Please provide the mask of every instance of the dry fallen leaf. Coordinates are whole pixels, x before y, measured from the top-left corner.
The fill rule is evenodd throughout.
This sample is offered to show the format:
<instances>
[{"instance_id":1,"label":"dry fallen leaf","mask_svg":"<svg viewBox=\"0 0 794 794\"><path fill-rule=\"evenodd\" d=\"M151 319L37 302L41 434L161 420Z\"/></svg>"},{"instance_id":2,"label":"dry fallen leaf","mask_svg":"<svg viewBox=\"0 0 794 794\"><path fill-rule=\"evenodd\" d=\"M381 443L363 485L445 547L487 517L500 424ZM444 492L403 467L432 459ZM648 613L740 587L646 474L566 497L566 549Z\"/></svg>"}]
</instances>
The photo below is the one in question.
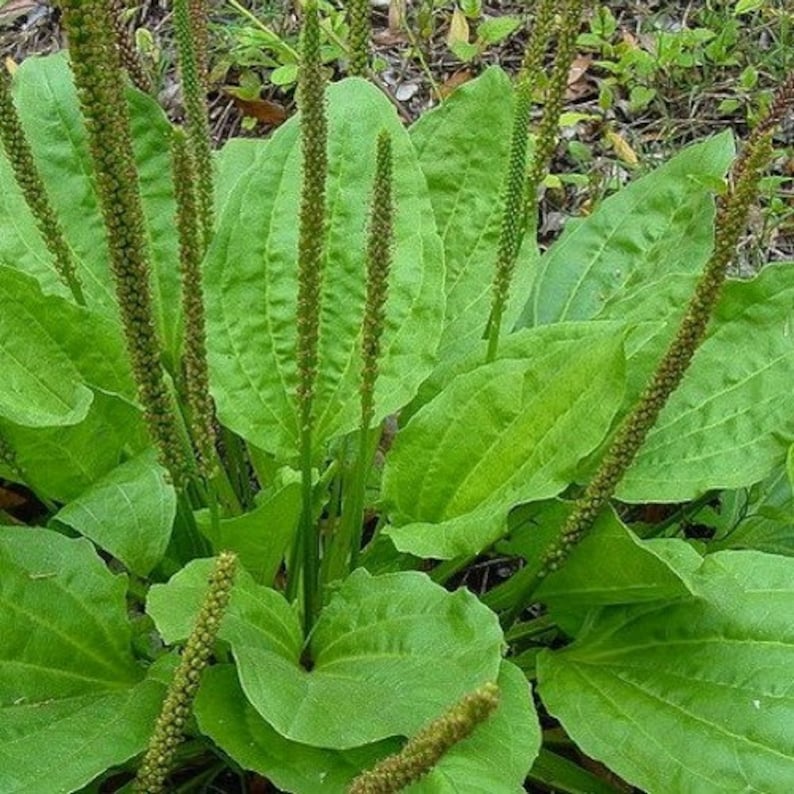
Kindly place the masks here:
<instances>
[{"instance_id":1,"label":"dry fallen leaf","mask_svg":"<svg viewBox=\"0 0 794 794\"><path fill-rule=\"evenodd\" d=\"M13 509L25 504L26 500L19 494L3 486L0 486L0 509L5 510Z\"/></svg>"},{"instance_id":2,"label":"dry fallen leaf","mask_svg":"<svg viewBox=\"0 0 794 794\"><path fill-rule=\"evenodd\" d=\"M400 32L406 12L406 0L390 0L388 11L388 29L392 34L396 34Z\"/></svg>"},{"instance_id":3,"label":"dry fallen leaf","mask_svg":"<svg viewBox=\"0 0 794 794\"><path fill-rule=\"evenodd\" d=\"M568 74L567 81L566 98L568 101L579 100L595 91L594 84L587 77L588 70L592 62L592 56L588 55L578 55L572 63Z\"/></svg>"},{"instance_id":4,"label":"dry fallen leaf","mask_svg":"<svg viewBox=\"0 0 794 794\"><path fill-rule=\"evenodd\" d=\"M614 131L607 131L606 134L607 139L620 160L629 165L637 165L639 160L636 154L628 142L618 133Z\"/></svg>"},{"instance_id":5,"label":"dry fallen leaf","mask_svg":"<svg viewBox=\"0 0 794 794\"><path fill-rule=\"evenodd\" d=\"M567 85L571 86L583 79L589 68L592 62L592 56L588 55L578 55L573 61L569 70L567 81Z\"/></svg>"},{"instance_id":6,"label":"dry fallen leaf","mask_svg":"<svg viewBox=\"0 0 794 794\"><path fill-rule=\"evenodd\" d=\"M280 104L266 99L243 99L235 95L231 92L227 91L227 95L231 98L234 104L237 108L244 116L253 118L262 123L274 126L278 126L286 120L287 116L286 108Z\"/></svg>"},{"instance_id":7,"label":"dry fallen leaf","mask_svg":"<svg viewBox=\"0 0 794 794\"><path fill-rule=\"evenodd\" d=\"M465 68L449 76L439 88L440 99L444 99L450 95L453 91L461 85L471 80L473 76L471 72Z\"/></svg>"}]
</instances>

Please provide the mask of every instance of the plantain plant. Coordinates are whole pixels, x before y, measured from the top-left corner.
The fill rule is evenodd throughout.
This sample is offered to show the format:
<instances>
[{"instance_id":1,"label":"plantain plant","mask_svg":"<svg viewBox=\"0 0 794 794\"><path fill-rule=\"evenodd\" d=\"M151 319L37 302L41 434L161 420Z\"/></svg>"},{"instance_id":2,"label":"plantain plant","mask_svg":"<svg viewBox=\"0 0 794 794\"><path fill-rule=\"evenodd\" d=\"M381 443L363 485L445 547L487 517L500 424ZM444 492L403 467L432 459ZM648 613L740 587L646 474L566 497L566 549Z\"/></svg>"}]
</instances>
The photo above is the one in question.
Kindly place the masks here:
<instances>
[{"instance_id":1,"label":"plantain plant","mask_svg":"<svg viewBox=\"0 0 794 794\"><path fill-rule=\"evenodd\" d=\"M235 776L239 790L254 791L254 773L284 792L505 793L522 790L622 792L615 775L646 792L786 791L794 777L794 710L789 671L794 663L794 465L791 391L794 261L771 264L751 278L728 278L729 268L794 91L792 78L737 152L730 131L689 146L576 221L543 253L534 238L538 193L555 146L562 95L585 2L538 3L527 52L515 85L498 66L484 71L406 129L380 89L358 76L327 85L320 58L318 3L304 3L298 114L265 140L239 139L212 151L206 116L206 3L174 3L187 126L179 130L125 72L114 3L62 0L70 53L27 60L0 84L0 340L6 376L0 390L0 476L27 489L39 512L25 526L10 512L0 513L0 792L208 791ZM368 35L365 4L354 4L353 71L366 72ZM461 573L501 567L511 572L477 594L460 585ZM545 85L544 110L536 131L529 110L539 85ZM553 38L555 54L549 81L536 79ZM596 774L588 755L615 773Z\"/></svg>"}]
</instances>

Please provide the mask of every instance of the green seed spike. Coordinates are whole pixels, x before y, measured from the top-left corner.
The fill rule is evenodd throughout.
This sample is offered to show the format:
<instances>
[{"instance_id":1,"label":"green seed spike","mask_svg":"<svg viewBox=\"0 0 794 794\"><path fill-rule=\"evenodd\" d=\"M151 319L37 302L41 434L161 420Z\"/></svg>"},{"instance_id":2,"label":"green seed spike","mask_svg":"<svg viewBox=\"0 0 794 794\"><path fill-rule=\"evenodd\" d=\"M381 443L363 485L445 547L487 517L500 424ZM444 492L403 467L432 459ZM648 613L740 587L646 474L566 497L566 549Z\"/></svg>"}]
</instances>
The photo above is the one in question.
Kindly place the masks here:
<instances>
[{"instance_id":1,"label":"green seed spike","mask_svg":"<svg viewBox=\"0 0 794 794\"><path fill-rule=\"evenodd\" d=\"M180 246L180 266L182 285L182 304L185 328L184 335L183 373L193 441L198 455L200 472L207 480L212 477L215 467L215 432L213 420L213 403L210 395L206 345L205 314L202 296L201 261L202 244L197 213L193 164L185 134L180 128L173 131L172 162L177 210L176 222Z\"/></svg>"},{"instance_id":2,"label":"green seed spike","mask_svg":"<svg viewBox=\"0 0 794 794\"><path fill-rule=\"evenodd\" d=\"M208 20L209 14L207 0L189 0L189 7L190 25L193 39L195 43L195 51L198 75L206 93L209 89L209 70L208 65L209 39Z\"/></svg>"},{"instance_id":3,"label":"green seed spike","mask_svg":"<svg viewBox=\"0 0 794 794\"><path fill-rule=\"evenodd\" d=\"M211 242L214 225L214 198L211 139L206 98L206 75L201 75L201 64L206 62L206 51L201 55L201 46L206 47L206 23L205 8L202 27L202 4L185 0L174 0L174 29L178 52L179 70L187 122L186 126L191 152L195 165L199 217L202 231L202 257ZM200 37L197 42L196 34Z\"/></svg>"},{"instance_id":4,"label":"green seed spike","mask_svg":"<svg viewBox=\"0 0 794 794\"><path fill-rule=\"evenodd\" d=\"M42 238L53 259L53 265L59 277L70 290L75 301L80 305L85 305L81 284L75 269L74 261L56 213L51 204L44 184L35 162L12 98L10 76L4 67L0 66L0 139L13 172L15 179L34 218Z\"/></svg>"},{"instance_id":5,"label":"green seed spike","mask_svg":"<svg viewBox=\"0 0 794 794\"><path fill-rule=\"evenodd\" d=\"M169 687L146 752L133 785L133 791L137 794L160 794L166 790L166 781L172 767L176 751L184 736L186 724L191 714L193 702L199 687L202 672L208 664L221 623L231 595L237 564L236 555L223 551L218 557L209 579L207 592L191 633L183 650L180 662Z\"/></svg>"},{"instance_id":6,"label":"green seed spike","mask_svg":"<svg viewBox=\"0 0 794 794\"><path fill-rule=\"evenodd\" d=\"M499 690L496 684L490 682L464 698L441 717L428 725L406 743L402 751L381 761L373 769L362 774L354 780L348 790L348 794L392 794L400 791L428 774L454 745L466 738L495 711L499 703Z\"/></svg>"},{"instance_id":7,"label":"green seed spike","mask_svg":"<svg viewBox=\"0 0 794 794\"><path fill-rule=\"evenodd\" d=\"M537 210L537 191L547 171L556 146L560 115L562 111L570 68L576 51L576 43L583 12L588 4L588 0L567 0L560 25L556 54L546 94L544 107L537 135L534 152L526 183L527 198L526 211L528 217L534 217Z\"/></svg>"},{"instance_id":8,"label":"green seed spike","mask_svg":"<svg viewBox=\"0 0 794 794\"><path fill-rule=\"evenodd\" d=\"M554 14L551 0L541 0L516 86L513 124L509 162L503 193L503 210L492 293L492 306L487 330L488 344L487 361L493 361L496 357L504 310L507 302L516 260L520 249L526 227L527 214L524 209L525 199L525 182L530 114L533 95L551 30Z\"/></svg>"},{"instance_id":9,"label":"green seed spike","mask_svg":"<svg viewBox=\"0 0 794 794\"><path fill-rule=\"evenodd\" d=\"M757 197L760 179L772 156L772 136L774 129L794 102L794 75L779 90L768 115L752 133L732 170L732 188L719 202L715 222L715 242L713 252L696 287L676 334L632 412L623 420L605 456L583 495L577 500L556 541L546 549L538 575L526 585L507 620L512 623L527 603L540 580L563 565L571 551L590 529L631 464L670 396L680 384L694 355L704 336L742 232L746 226L750 208Z\"/></svg>"},{"instance_id":10,"label":"green seed spike","mask_svg":"<svg viewBox=\"0 0 794 794\"><path fill-rule=\"evenodd\" d=\"M327 163L327 125L324 98L325 89L320 48L320 28L317 2L311 0L305 5L303 27L298 101L301 114L302 186L300 206L298 256L297 355L298 380L297 397L300 431L301 466L303 485L303 505L300 542L303 556L304 611L305 628L309 630L315 615L319 548L319 542L312 518L312 488L311 477L313 421L313 398L316 378L321 302L322 273L325 247L325 219Z\"/></svg>"},{"instance_id":11,"label":"green seed spike","mask_svg":"<svg viewBox=\"0 0 794 794\"><path fill-rule=\"evenodd\" d=\"M371 32L370 9L369 0L351 0L348 5L350 62L348 72L352 76L363 76L367 73L369 44Z\"/></svg>"},{"instance_id":12,"label":"green seed spike","mask_svg":"<svg viewBox=\"0 0 794 794\"><path fill-rule=\"evenodd\" d=\"M127 0L110 0L110 15L117 47L122 64L129 76L132 83L136 88L145 93L151 93L153 89L152 82L138 54L125 23L125 18L127 10Z\"/></svg>"},{"instance_id":13,"label":"green seed spike","mask_svg":"<svg viewBox=\"0 0 794 794\"><path fill-rule=\"evenodd\" d=\"M362 334L362 368L360 388L361 400L361 420L357 463L350 491L351 506L346 508L339 541L341 547L350 549L351 570L356 566L362 538L364 506L368 467L371 461L370 443L372 439L370 428L374 418L374 395L381 349L381 340L386 318L385 310L388 293L388 278L392 260L393 224L394 215L392 173L392 152L391 137L383 130L377 140L376 164L367 252L366 298Z\"/></svg>"},{"instance_id":14,"label":"green seed spike","mask_svg":"<svg viewBox=\"0 0 794 794\"><path fill-rule=\"evenodd\" d=\"M385 323L385 308L388 292L388 279L391 262L391 247L393 240L392 157L391 137L384 131L379 134L377 142L376 166L367 253L367 264L366 297L362 341L361 411L361 428L369 428L374 414L374 390L378 372L378 362L380 355L380 343Z\"/></svg>"},{"instance_id":15,"label":"green seed spike","mask_svg":"<svg viewBox=\"0 0 794 794\"><path fill-rule=\"evenodd\" d=\"M110 266L114 277L117 299L132 367L149 432L159 449L161 461L176 482L181 483L186 467L173 404L165 382L161 362L161 349L156 330L150 288L150 271L139 185L133 153L128 106L124 94L124 81L119 58L113 39L108 5L101 0L62 0L63 22L69 37L71 65L87 129L96 188L107 232Z\"/></svg>"}]
</instances>

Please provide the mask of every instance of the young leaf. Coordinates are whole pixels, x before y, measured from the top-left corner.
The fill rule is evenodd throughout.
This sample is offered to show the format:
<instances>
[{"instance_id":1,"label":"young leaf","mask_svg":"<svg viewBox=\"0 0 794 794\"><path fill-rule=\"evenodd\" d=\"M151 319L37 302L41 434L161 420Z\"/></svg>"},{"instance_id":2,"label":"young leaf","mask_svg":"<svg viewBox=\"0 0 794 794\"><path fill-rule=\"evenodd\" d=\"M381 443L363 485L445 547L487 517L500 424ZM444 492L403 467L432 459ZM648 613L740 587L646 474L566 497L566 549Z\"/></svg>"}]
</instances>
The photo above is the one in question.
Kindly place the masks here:
<instances>
[{"instance_id":1,"label":"young leaf","mask_svg":"<svg viewBox=\"0 0 794 794\"><path fill-rule=\"evenodd\" d=\"M168 545L176 510L176 496L173 486L166 481L166 472L157 462L154 450L150 449L113 470L62 509L55 518L71 527L117 558L134 573L144 577L162 558Z\"/></svg>"},{"instance_id":2,"label":"young leaf","mask_svg":"<svg viewBox=\"0 0 794 794\"><path fill-rule=\"evenodd\" d=\"M357 427L359 409L360 331L365 292L366 216L374 166L369 144L383 128L392 135L394 160L395 241L390 279L390 297L375 401L378 420L408 402L430 369L441 330L443 310L443 261L427 190L410 142L391 105L377 89L358 78L331 85L327 93L329 130L328 233L320 332L319 373L315 393L315 445ZM219 416L227 425L264 450L290 455L297 447L298 421L293 399L296 387L295 348L297 213L300 182L297 120L293 119L282 126L254 158L254 166L242 175L222 214L206 270L207 310L210 362Z\"/></svg>"},{"instance_id":3,"label":"young leaf","mask_svg":"<svg viewBox=\"0 0 794 794\"><path fill-rule=\"evenodd\" d=\"M131 655L131 633L127 618L125 577L111 575L87 540L71 540L47 529L4 527L0 537L0 710L0 790L7 792L44 791L70 792L81 788L109 767L123 762L143 749L163 694L163 686L154 680L144 680L144 672Z\"/></svg>"},{"instance_id":4,"label":"young leaf","mask_svg":"<svg viewBox=\"0 0 794 794\"><path fill-rule=\"evenodd\" d=\"M297 615L280 594L254 584L248 576L240 576L219 635L231 645L244 691L255 709L285 738L319 747L342 749L356 747L394 735L410 735L469 691L497 675L503 639L495 616L467 591L449 593L416 571L373 577L360 568L340 586L318 618L307 649L313 664L309 673L301 665L302 637ZM151 589L147 608L168 643L185 637L196 610L208 564L205 560L192 562L166 585Z\"/></svg>"},{"instance_id":5,"label":"young leaf","mask_svg":"<svg viewBox=\"0 0 794 794\"><path fill-rule=\"evenodd\" d=\"M508 509L523 501L533 501L556 495L573 480L576 464L602 441L623 395L622 334L582 344L564 360L542 357L537 360L502 359L455 378L439 396L417 413L400 433L387 460L383 484L384 505L395 526L386 530L399 550L422 556L445 558L478 553L505 534Z\"/></svg>"},{"instance_id":6,"label":"young leaf","mask_svg":"<svg viewBox=\"0 0 794 794\"><path fill-rule=\"evenodd\" d=\"M301 509L300 475L286 468L279 484L256 495L257 506L242 515L220 520L216 535L208 509L197 513L196 520L200 530L210 541L215 551L228 550L238 555L240 562L257 582L270 586L273 582L288 546L293 539Z\"/></svg>"},{"instance_id":7,"label":"young leaf","mask_svg":"<svg viewBox=\"0 0 794 794\"><path fill-rule=\"evenodd\" d=\"M699 596L676 602L608 608L595 616L575 643L562 651L544 651L538 658L539 687L544 703L585 753L603 762L628 781L649 792L694 791L724 792L786 790L794 776L794 705L789 672L794 664L794 631L790 617L794 608L794 560L755 552L718 552L703 565Z\"/></svg>"},{"instance_id":8,"label":"young leaf","mask_svg":"<svg viewBox=\"0 0 794 794\"><path fill-rule=\"evenodd\" d=\"M445 287L447 298L444 333L439 353L442 361L453 357L453 351L469 349L482 339L491 306L491 292L501 220L502 192L508 162L513 115L512 86L506 74L499 67L490 67L480 77L461 86L439 107L423 115L409 130L429 187L431 200L444 246L446 265ZM532 234L527 234L517 260L511 295L518 297L510 302L505 315L508 328L513 325L532 278L537 248Z\"/></svg>"},{"instance_id":9,"label":"young leaf","mask_svg":"<svg viewBox=\"0 0 794 794\"><path fill-rule=\"evenodd\" d=\"M271 728L247 702L231 666L208 670L196 702L196 713L200 728L244 768L259 772L284 790L298 794L345 794L351 781L360 771L371 767L381 758L399 749L400 740L392 739L344 751L315 748L284 739ZM523 674L510 662L502 662L498 682L501 692L500 706L488 721L478 728L474 735L449 751L430 775L407 789L410 794L516 794L540 745L540 731L531 698L531 690Z\"/></svg>"},{"instance_id":10,"label":"young leaf","mask_svg":"<svg viewBox=\"0 0 794 794\"><path fill-rule=\"evenodd\" d=\"M594 317L608 299L631 287L658 280L665 274L679 272L698 272L711 251L713 210L708 181L724 176L734 156L733 140L729 133L724 133L689 147L650 174L629 185L607 200L590 216L571 225L541 259L531 294L519 321L519 327Z\"/></svg>"}]
</instances>

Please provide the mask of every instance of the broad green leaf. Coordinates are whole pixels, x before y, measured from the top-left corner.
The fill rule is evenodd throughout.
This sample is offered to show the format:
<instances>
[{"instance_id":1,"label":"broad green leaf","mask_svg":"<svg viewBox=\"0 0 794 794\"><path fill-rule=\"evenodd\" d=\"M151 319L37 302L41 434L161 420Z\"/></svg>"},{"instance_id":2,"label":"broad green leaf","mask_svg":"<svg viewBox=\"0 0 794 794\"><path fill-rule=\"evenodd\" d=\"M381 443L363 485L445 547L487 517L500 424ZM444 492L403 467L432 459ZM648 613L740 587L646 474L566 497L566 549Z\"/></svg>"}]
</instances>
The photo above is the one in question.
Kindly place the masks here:
<instances>
[{"instance_id":1,"label":"broad green leaf","mask_svg":"<svg viewBox=\"0 0 794 794\"><path fill-rule=\"evenodd\" d=\"M401 742L395 738L346 750L332 750L313 747L284 738L267 723L247 700L232 665L215 666L205 672L195 704L195 713L201 732L209 737L242 768L257 772L272 781L280 790L297 794L346 794L349 784L361 770L372 767L383 756L399 750Z\"/></svg>"},{"instance_id":2,"label":"broad green leaf","mask_svg":"<svg viewBox=\"0 0 794 794\"><path fill-rule=\"evenodd\" d=\"M552 497L572 481L577 463L603 440L623 395L622 334L582 344L564 360L548 359L533 361L502 359L455 378L438 397L422 408L400 432L387 460L383 482L383 502L394 526L386 530L398 549L420 556L445 558L475 554L495 542L506 532L506 514L515 504Z\"/></svg>"},{"instance_id":3,"label":"broad green leaf","mask_svg":"<svg viewBox=\"0 0 794 794\"><path fill-rule=\"evenodd\" d=\"M109 767L123 762L143 750L164 694L162 684L144 678L144 672L131 655L131 633L127 618L125 577L111 575L86 539L71 540L47 529L3 527L0 531L0 689L0 789L6 794L26 794L33 791L67 793L83 786Z\"/></svg>"},{"instance_id":4,"label":"broad green leaf","mask_svg":"<svg viewBox=\"0 0 794 794\"><path fill-rule=\"evenodd\" d=\"M0 266L0 353L5 382L0 398L0 414L16 424L29 427L48 427L77 424L86 417L93 397L91 388L134 398L134 389L122 340L115 324L54 295L44 295L35 279L17 270Z\"/></svg>"},{"instance_id":5,"label":"broad green leaf","mask_svg":"<svg viewBox=\"0 0 794 794\"><path fill-rule=\"evenodd\" d=\"M650 174L627 186L605 201L591 216L568 226L561 237L540 260L532 292L519 321L520 326L545 324L565 320L588 319L595 317L610 298L672 273L700 271L712 247L713 213L710 186L725 174L735 153L730 133L724 133L689 147Z\"/></svg>"},{"instance_id":6,"label":"broad green leaf","mask_svg":"<svg viewBox=\"0 0 794 794\"><path fill-rule=\"evenodd\" d=\"M376 418L381 418L408 402L431 369L443 318L443 258L425 182L407 135L388 100L377 89L362 80L350 79L328 87L329 161L326 258L323 279L318 377L315 397L317 446L334 436L357 428L359 417L360 335L365 293L365 254L368 207L372 188L376 136L385 128L392 135L394 159L395 237L379 379L376 390ZM227 201L206 266L208 329L213 388L220 419L250 442L267 451L289 456L297 449L298 423L294 399L297 383L295 359L296 340L297 248L300 171L298 120L294 118L279 128L266 146L257 149L252 166L242 175Z\"/></svg>"},{"instance_id":7,"label":"broad green leaf","mask_svg":"<svg viewBox=\"0 0 794 794\"><path fill-rule=\"evenodd\" d=\"M301 664L302 640L298 617L279 593L254 584L246 574L239 578L218 637L230 643L243 689L255 709L285 738L318 747L345 749L366 744L394 735L410 735L468 691L497 676L503 640L496 616L464 589L451 594L415 571L373 577L359 568L337 589L317 620L309 643L310 673ZM168 643L186 636L203 594L211 561L192 562L166 585L151 588L147 608Z\"/></svg>"},{"instance_id":8,"label":"broad green leaf","mask_svg":"<svg viewBox=\"0 0 794 794\"><path fill-rule=\"evenodd\" d=\"M214 186L215 194L216 212L218 216L222 215L226 205L240 179L253 164L261 149L267 145L266 141L260 139L240 138L234 138L227 141L215 155L216 169L216 180Z\"/></svg>"},{"instance_id":9,"label":"broad green leaf","mask_svg":"<svg viewBox=\"0 0 794 794\"><path fill-rule=\"evenodd\" d=\"M547 359L564 360L574 354L580 346L601 339L619 337L624 331L624 323L617 321L607 321L567 322L524 329L504 336L500 342L496 359L520 359L536 362ZM443 391L455 377L472 371L482 366L484 358L482 349L478 346L441 362L421 386L416 396L407 409L400 412L400 421L404 423L421 407Z\"/></svg>"},{"instance_id":10,"label":"broad green leaf","mask_svg":"<svg viewBox=\"0 0 794 794\"><path fill-rule=\"evenodd\" d=\"M151 449L111 471L58 513L56 519L70 526L121 561L133 572L141 576L147 575L162 558L168 545L176 510L176 494L172 485L167 481L165 470L158 464L155 451Z\"/></svg>"},{"instance_id":11,"label":"broad green leaf","mask_svg":"<svg viewBox=\"0 0 794 794\"><path fill-rule=\"evenodd\" d=\"M6 794L27 794L34 791L55 794L67 794L78 790L109 768L124 763L144 750L165 696L165 686L160 682L147 679L133 686L35 703L15 705L0 720L0 789Z\"/></svg>"},{"instance_id":12,"label":"broad green leaf","mask_svg":"<svg viewBox=\"0 0 794 794\"><path fill-rule=\"evenodd\" d=\"M698 584L700 595L682 601L607 608L594 617L574 644L561 651L543 651L538 660L539 689L545 705L586 754L603 762L628 781L652 794L674 792L772 792L787 790L794 775L794 700L790 671L794 662L794 586L794 560L756 552L720 552L704 562Z\"/></svg>"},{"instance_id":13,"label":"broad green leaf","mask_svg":"<svg viewBox=\"0 0 794 794\"><path fill-rule=\"evenodd\" d=\"M93 184L93 169L88 149L85 129L65 53L26 59L15 73L14 90L18 111L52 202L74 255L89 307L116 320L115 293L107 261L106 235ZM131 113L135 152L145 216L145 227L154 273L152 280L153 297L159 310L161 331L172 354L177 346L179 311L178 241L174 231L175 206L170 175L170 124L154 99L130 88L127 95ZM52 270L51 261L4 159L0 156L0 192L4 197L0 210L0 263L16 267L38 277L46 292L65 294Z\"/></svg>"},{"instance_id":14,"label":"broad green leaf","mask_svg":"<svg viewBox=\"0 0 794 794\"><path fill-rule=\"evenodd\" d=\"M0 391L0 415L22 426L41 427L77 424L86 417L93 397L91 390L83 383L75 367L50 333L37 322L37 318L24 306L18 305L12 296L0 291L0 367L3 373L3 387Z\"/></svg>"},{"instance_id":15,"label":"broad green leaf","mask_svg":"<svg viewBox=\"0 0 794 794\"><path fill-rule=\"evenodd\" d=\"M24 482L39 495L63 502L77 497L120 463L125 449L134 454L150 446L139 410L121 399L97 391L85 421L76 425L50 428L25 428L0 419L0 434L13 451ZM18 474L0 461L0 474L14 481L18 481Z\"/></svg>"},{"instance_id":16,"label":"broad green leaf","mask_svg":"<svg viewBox=\"0 0 794 794\"><path fill-rule=\"evenodd\" d=\"M287 548L294 535L301 510L301 479L299 474L286 468L278 484L257 495L257 506L249 512L242 515L220 520L219 532L214 531L208 510L196 514L197 523L201 531L210 541L215 551L229 550L237 554L240 561L257 582L268 585L272 585Z\"/></svg>"},{"instance_id":17,"label":"broad green leaf","mask_svg":"<svg viewBox=\"0 0 794 794\"><path fill-rule=\"evenodd\" d=\"M681 387L673 394L634 462L617 489L617 497L625 501L686 501L714 488L739 488L759 481L784 460L794 434L794 413L791 409L791 373L794 362L794 337L791 332L794 291L794 262L771 265L749 282L729 281L716 309L710 333L697 352Z\"/></svg>"},{"instance_id":18,"label":"broad green leaf","mask_svg":"<svg viewBox=\"0 0 794 794\"><path fill-rule=\"evenodd\" d=\"M200 729L244 768L256 771L275 783L280 789L297 794L345 794L353 778L385 756L399 750L401 741L393 739L348 750L330 750L311 747L287 740L274 731L247 702L231 666L211 668L205 675L195 708ZM500 707L471 737L453 748L430 774L420 782L405 789L406 794L517 794L540 745L540 733L526 678L514 665L502 661L498 681L501 691Z\"/></svg>"},{"instance_id":19,"label":"broad green leaf","mask_svg":"<svg viewBox=\"0 0 794 794\"><path fill-rule=\"evenodd\" d=\"M586 611L601 606L663 600L672 600L693 594L690 587L683 577L668 563L667 559L656 552L653 543L641 540L609 509L601 515L591 530L575 548L564 566L544 580L536 593L537 599L548 605L552 612L557 608L568 611L573 609ZM681 547L681 553L691 557L691 570L698 568L702 559L684 540L669 540Z\"/></svg>"},{"instance_id":20,"label":"broad green leaf","mask_svg":"<svg viewBox=\"0 0 794 794\"><path fill-rule=\"evenodd\" d=\"M674 335L696 286L698 273L675 273L665 275L660 281L652 281L622 293L609 300L597 316L596 322L621 321L627 324L630 329L626 339L626 357L627 363L626 392L624 396L624 408L627 412L638 399L657 366Z\"/></svg>"},{"instance_id":21,"label":"broad green leaf","mask_svg":"<svg viewBox=\"0 0 794 794\"><path fill-rule=\"evenodd\" d=\"M513 92L510 78L498 67L490 67L479 77L461 86L439 107L424 114L409 130L429 187L430 198L444 245L446 264L446 312L444 333L439 353L442 362L474 346L485 348L481 341L491 309L491 291L501 219L502 191L508 164L513 117ZM531 283L538 253L533 234L526 235L516 266L510 301L505 314L505 328L512 327Z\"/></svg>"}]
</instances>

